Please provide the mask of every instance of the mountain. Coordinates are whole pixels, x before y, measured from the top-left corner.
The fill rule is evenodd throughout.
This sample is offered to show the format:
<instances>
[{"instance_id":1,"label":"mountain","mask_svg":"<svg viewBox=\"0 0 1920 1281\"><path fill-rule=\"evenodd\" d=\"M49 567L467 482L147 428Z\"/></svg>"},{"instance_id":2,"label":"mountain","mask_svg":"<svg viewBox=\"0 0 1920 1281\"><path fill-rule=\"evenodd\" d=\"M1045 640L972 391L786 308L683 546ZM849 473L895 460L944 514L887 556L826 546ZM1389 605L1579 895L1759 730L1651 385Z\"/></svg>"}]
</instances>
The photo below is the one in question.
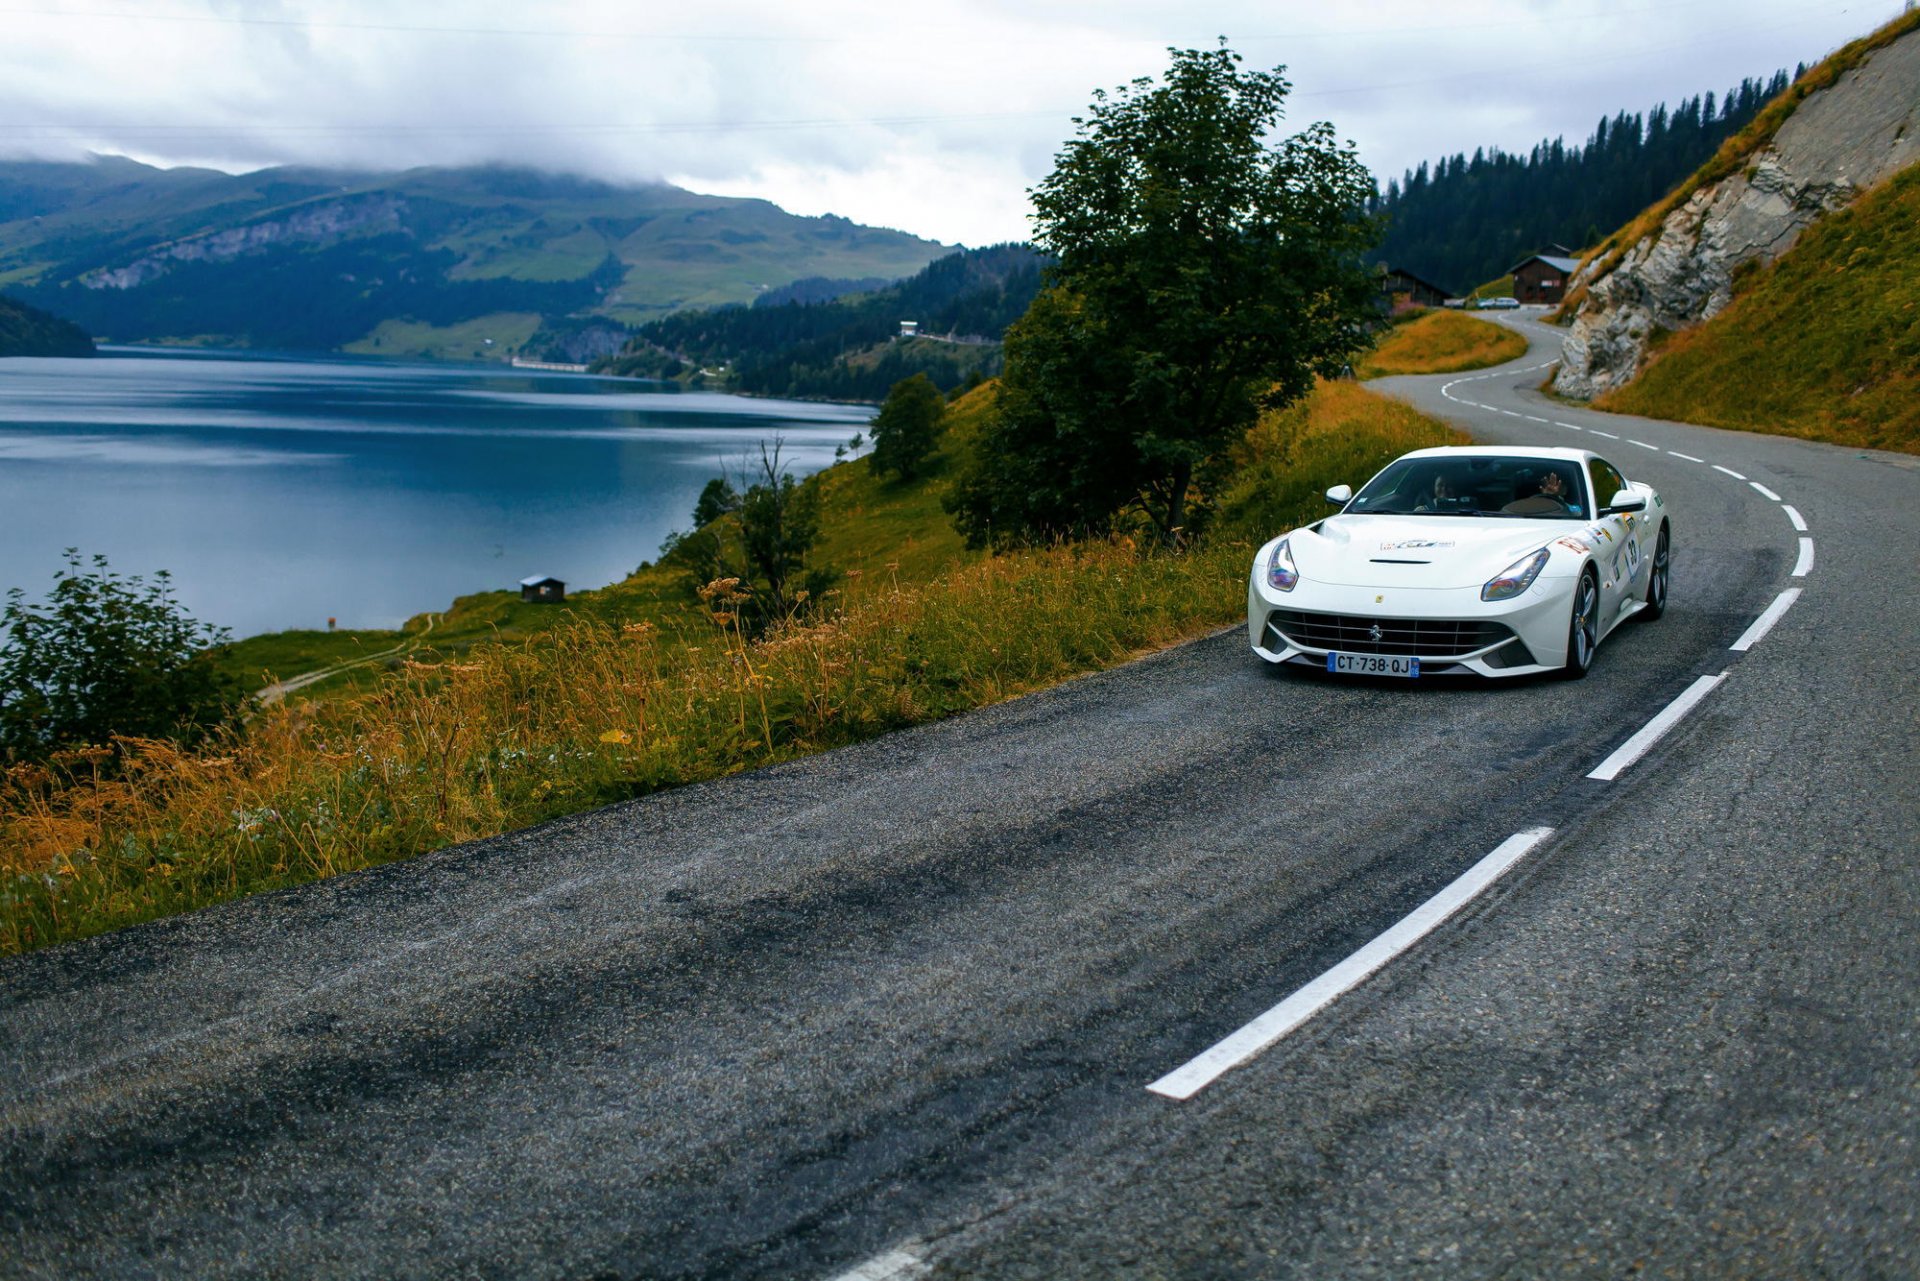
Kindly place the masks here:
<instances>
[{"instance_id":1,"label":"mountain","mask_svg":"<svg viewBox=\"0 0 1920 1281\"><path fill-rule=\"evenodd\" d=\"M0 356L84 357L95 355L94 345L84 330L60 318L0 295Z\"/></svg>"},{"instance_id":2,"label":"mountain","mask_svg":"<svg viewBox=\"0 0 1920 1281\"><path fill-rule=\"evenodd\" d=\"M1462 293L1501 276L1517 261L1557 246L1587 246L1658 198L1706 160L1790 82L1782 70L1767 81L1749 78L1717 100L1712 91L1686 99L1670 110L1663 102L1642 115L1623 111L1601 120L1584 144L1567 145L1562 139L1543 140L1523 156L1485 148L1422 165L1388 184L1369 209L1381 217L1385 228L1374 259Z\"/></svg>"},{"instance_id":3,"label":"mountain","mask_svg":"<svg viewBox=\"0 0 1920 1281\"><path fill-rule=\"evenodd\" d=\"M878 401L898 379L925 372L943 391L1000 372L1000 339L1009 325L1023 314L1039 289L1047 257L1023 243L956 252L885 288L806 302L835 282L825 282L781 304L687 311L642 325L622 353L599 366L609 373L656 378L685 378L724 368L723 385L755 394ZM902 338L902 322L913 321L918 335Z\"/></svg>"},{"instance_id":4,"label":"mountain","mask_svg":"<svg viewBox=\"0 0 1920 1281\"><path fill-rule=\"evenodd\" d=\"M587 179L512 168L418 169L396 174L281 168L235 176L204 169L160 169L105 156L86 163L0 162L0 289L115 340L462 355L542 348L544 325L570 317L603 317L617 329L688 308L740 303L807 277L895 279L919 270L948 247L896 231L864 227L835 216L796 217L765 201L697 195L665 184L623 186Z\"/></svg>"},{"instance_id":5,"label":"mountain","mask_svg":"<svg viewBox=\"0 0 1920 1281\"><path fill-rule=\"evenodd\" d=\"M1920 11L1910 10L1867 37L1852 42L1800 77L1692 176L1602 243L1574 275L1562 312L1571 321L1554 387L1560 394L1587 399L1629 384L1672 337L1721 317L1789 254L1803 234L1920 160ZM1876 292L1889 281L1873 269L1878 219L1867 219L1857 267L1842 257L1828 265L1842 277L1842 295L1825 295L1821 308L1752 334L1773 349L1773 367L1783 372L1809 361L1833 326L1840 296L1886 323L1868 332L1864 352L1884 352L1891 368L1898 366L1897 337L1911 331L1909 278L1895 275L1897 303L1882 305ZM1867 395L1879 381L1877 376L1840 390L1849 397ZM1910 271L1891 257L1880 270ZM1894 238L1913 239L1910 222ZM1911 206L1895 202L1885 208L1905 213ZM1736 390L1757 393L1762 389L1742 382Z\"/></svg>"}]
</instances>

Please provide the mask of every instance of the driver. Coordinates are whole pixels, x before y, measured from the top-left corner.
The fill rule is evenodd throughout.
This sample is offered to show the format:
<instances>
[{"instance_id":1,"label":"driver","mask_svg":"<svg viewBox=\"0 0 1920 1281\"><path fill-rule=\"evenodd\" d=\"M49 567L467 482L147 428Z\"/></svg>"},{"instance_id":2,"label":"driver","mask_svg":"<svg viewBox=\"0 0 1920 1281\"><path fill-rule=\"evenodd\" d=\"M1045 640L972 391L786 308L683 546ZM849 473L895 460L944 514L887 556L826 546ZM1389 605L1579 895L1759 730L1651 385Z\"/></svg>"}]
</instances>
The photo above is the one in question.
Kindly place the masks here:
<instances>
[{"instance_id":1,"label":"driver","mask_svg":"<svg viewBox=\"0 0 1920 1281\"><path fill-rule=\"evenodd\" d=\"M1416 512L1430 512L1442 510L1448 501L1457 497L1454 487L1444 473L1436 473L1432 485L1431 493L1422 499L1415 509Z\"/></svg>"},{"instance_id":2,"label":"driver","mask_svg":"<svg viewBox=\"0 0 1920 1281\"><path fill-rule=\"evenodd\" d=\"M1537 492L1507 504L1502 511L1514 514L1563 514L1573 509L1575 502L1570 488L1559 470L1549 469L1541 475Z\"/></svg>"}]
</instances>

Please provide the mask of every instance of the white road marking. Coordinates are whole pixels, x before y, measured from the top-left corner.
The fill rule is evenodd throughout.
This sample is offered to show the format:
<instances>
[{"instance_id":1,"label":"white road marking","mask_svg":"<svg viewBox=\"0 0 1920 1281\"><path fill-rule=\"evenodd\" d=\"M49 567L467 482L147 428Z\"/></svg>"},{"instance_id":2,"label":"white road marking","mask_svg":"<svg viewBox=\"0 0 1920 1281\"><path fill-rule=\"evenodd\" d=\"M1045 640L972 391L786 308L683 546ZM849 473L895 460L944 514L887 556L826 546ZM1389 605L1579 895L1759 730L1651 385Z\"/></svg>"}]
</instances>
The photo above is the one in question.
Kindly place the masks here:
<instances>
[{"instance_id":1,"label":"white road marking","mask_svg":"<svg viewBox=\"0 0 1920 1281\"><path fill-rule=\"evenodd\" d=\"M1507 415L1515 417L1524 417L1519 412L1501 408L1496 411Z\"/></svg>"},{"instance_id":2,"label":"white road marking","mask_svg":"<svg viewBox=\"0 0 1920 1281\"><path fill-rule=\"evenodd\" d=\"M1628 443L1644 448L1658 452L1660 447L1635 439L1630 438Z\"/></svg>"},{"instance_id":3,"label":"white road marking","mask_svg":"<svg viewBox=\"0 0 1920 1281\"><path fill-rule=\"evenodd\" d=\"M1637 732L1586 777L1610 782L1646 753L1689 711L1727 676L1724 672L1718 675L1700 677L1685 691Z\"/></svg>"},{"instance_id":4,"label":"white road marking","mask_svg":"<svg viewBox=\"0 0 1920 1281\"><path fill-rule=\"evenodd\" d=\"M1772 502L1782 502L1781 496L1759 482L1755 481L1748 481L1751 487Z\"/></svg>"},{"instance_id":5,"label":"white road marking","mask_svg":"<svg viewBox=\"0 0 1920 1281\"><path fill-rule=\"evenodd\" d=\"M1545 424L1549 421L1541 417L1528 414L1520 415L1532 422Z\"/></svg>"},{"instance_id":6,"label":"white road marking","mask_svg":"<svg viewBox=\"0 0 1920 1281\"><path fill-rule=\"evenodd\" d=\"M930 1270L930 1266L905 1250L896 1249L876 1257L850 1270L836 1275L831 1281L904 1281L926 1275Z\"/></svg>"},{"instance_id":7,"label":"white road marking","mask_svg":"<svg viewBox=\"0 0 1920 1281\"><path fill-rule=\"evenodd\" d=\"M1794 506L1783 504L1783 508L1796 530L1804 532L1808 529L1807 523Z\"/></svg>"},{"instance_id":8,"label":"white road marking","mask_svg":"<svg viewBox=\"0 0 1920 1281\"><path fill-rule=\"evenodd\" d=\"M1516 833L1438 893L1378 937L1262 1015L1195 1058L1147 1086L1148 1091L1176 1100L1187 1100L1228 1071L1252 1059L1303 1024L1424 937L1498 879L1530 851L1552 835L1552 828L1540 827Z\"/></svg>"},{"instance_id":9,"label":"white road marking","mask_svg":"<svg viewBox=\"0 0 1920 1281\"><path fill-rule=\"evenodd\" d=\"M1749 650L1765 636L1800 596L1802 588L1791 588L1781 593L1776 599L1729 649L1744 652Z\"/></svg>"},{"instance_id":10,"label":"white road marking","mask_svg":"<svg viewBox=\"0 0 1920 1281\"><path fill-rule=\"evenodd\" d=\"M1620 437L1614 434L1602 431L1598 429L1589 429L1592 434L1604 437L1608 439L1618 440Z\"/></svg>"},{"instance_id":11,"label":"white road marking","mask_svg":"<svg viewBox=\"0 0 1920 1281\"><path fill-rule=\"evenodd\" d=\"M1800 537L1799 542L1799 555L1795 566L1791 574L1792 577L1805 577L1814 565L1814 544L1811 537Z\"/></svg>"},{"instance_id":12,"label":"white road marking","mask_svg":"<svg viewBox=\"0 0 1920 1281\"><path fill-rule=\"evenodd\" d=\"M1698 463L1704 462L1703 459L1676 451L1668 450L1666 452L1675 457L1688 461Z\"/></svg>"},{"instance_id":13,"label":"white road marking","mask_svg":"<svg viewBox=\"0 0 1920 1281\"><path fill-rule=\"evenodd\" d=\"M1555 420L1554 424L1565 428L1577 431L1584 430L1578 425L1562 421Z\"/></svg>"},{"instance_id":14,"label":"white road marking","mask_svg":"<svg viewBox=\"0 0 1920 1281\"><path fill-rule=\"evenodd\" d=\"M1744 475L1722 465L1712 464L1713 468L1737 480L1748 480Z\"/></svg>"}]
</instances>

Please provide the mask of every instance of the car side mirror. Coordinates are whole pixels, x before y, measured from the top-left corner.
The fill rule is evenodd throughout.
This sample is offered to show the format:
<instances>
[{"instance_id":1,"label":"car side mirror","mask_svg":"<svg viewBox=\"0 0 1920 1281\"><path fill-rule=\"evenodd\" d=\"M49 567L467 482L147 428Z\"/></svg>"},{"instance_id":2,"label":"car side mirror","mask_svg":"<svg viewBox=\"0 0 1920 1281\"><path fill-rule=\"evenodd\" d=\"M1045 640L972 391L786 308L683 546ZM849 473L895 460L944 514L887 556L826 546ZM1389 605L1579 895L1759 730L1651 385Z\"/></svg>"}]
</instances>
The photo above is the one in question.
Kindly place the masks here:
<instances>
[{"instance_id":1,"label":"car side mirror","mask_svg":"<svg viewBox=\"0 0 1920 1281\"><path fill-rule=\"evenodd\" d=\"M1330 488L1325 491L1326 501L1334 505L1344 505L1352 498L1353 492L1351 486L1346 484L1342 484Z\"/></svg>"},{"instance_id":2,"label":"car side mirror","mask_svg":"<svg viewBox=\"0 0 1920 1281\"><path fill-rule=\"evenodd\" d=\"M1644 497L1630 490L1622 490L1616 493L1606 509L1608 514L1644 511L1648 503Z\"/></svg>"}]
</instances>

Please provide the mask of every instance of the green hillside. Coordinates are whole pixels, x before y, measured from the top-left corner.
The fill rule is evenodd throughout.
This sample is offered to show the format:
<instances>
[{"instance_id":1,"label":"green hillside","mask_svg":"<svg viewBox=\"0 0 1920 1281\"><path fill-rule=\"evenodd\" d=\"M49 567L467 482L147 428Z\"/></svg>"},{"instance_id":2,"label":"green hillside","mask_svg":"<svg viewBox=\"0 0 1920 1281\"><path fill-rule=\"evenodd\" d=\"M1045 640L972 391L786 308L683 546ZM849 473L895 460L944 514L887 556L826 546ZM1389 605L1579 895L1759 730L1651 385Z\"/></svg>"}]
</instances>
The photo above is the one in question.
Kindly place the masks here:
<instances>
[{"instance_id":1,"label":"green hillside","mask_svg":"<svg viewBox=\"0 0 1920 1281\"><path fill-rule=\"evenodd\" d=\"M946 248L901 232L859 226L841 218L792 216L766 201L703 196L662 184L625 186L516 168L421 169L395 174L281 168L236 177L207 170L158 170L120 158L84 163L0 162L0 288L117 341L214 340L237 346L330 350L361 343L395 355L444 349L444 335L487 317L535 315L548 322L599 315L628 326L687 308L750 302L762 294L808 277L896 279L919 270ZM549 350L538 334L523 340L531 352ZM498 341L489 356L514 354Z\"/></svg>"},{"instance_id":2,"label":"green hillside","mask_svg":"<svg viewBox=\"0 0 1920 1281\"><path fill-rule=\"evenodd\" d=\"M1636 380L1594 402L1601 408L1743 430L1780 433L1850 445L1920 452L1920 242L1920 166L1912 166L1842 211L1819 220L1775 264L1738 280L1734 302L1711 321L1668 337Z\"/></svg>"},{"instance_id":3,"label":"green hillside","mask_svg":"<svg viewBox=\"0 0 1920 1281\"><path fill-rule=\"evenodd\" d=\"M0 357L34 356L49 357L82 357L95 355L94 345L85 331L65 320L0 295Z\"/></svg>"}]
</instances>

